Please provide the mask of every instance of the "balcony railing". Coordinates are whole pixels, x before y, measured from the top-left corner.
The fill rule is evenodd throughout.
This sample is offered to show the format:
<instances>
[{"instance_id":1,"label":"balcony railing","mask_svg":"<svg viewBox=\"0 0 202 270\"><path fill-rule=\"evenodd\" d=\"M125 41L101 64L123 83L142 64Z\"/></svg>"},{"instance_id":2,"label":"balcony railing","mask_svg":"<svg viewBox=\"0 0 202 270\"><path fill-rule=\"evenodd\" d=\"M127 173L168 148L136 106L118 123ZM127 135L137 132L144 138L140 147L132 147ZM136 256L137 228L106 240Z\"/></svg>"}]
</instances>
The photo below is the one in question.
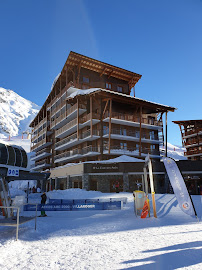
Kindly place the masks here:
<instances>
[{"instance_id":1,"label":"balcony railing","mask_svg":"<svg viewBox=\"0 0 202 270\"><path fill-rule=\"evenodd\" d=\"M198 145L202 143L202 138L198 137L199 138L195 138L191 139L191 138L187 140L186 139L185 147L188 146L192 147L190 146L194 145Z\"/></svg>"},{"instance_id":2,"label":"balcony railing","mask_svg":"<svg viewBox=\"0 0 202 270\"><path fill-rule=\"evenodd\" d=\"M132 130L128 130L124 129L125 130L119 129L112 129L111 132L111 134L116 135L132 137L138 139L140 138L140 136L139 132L136 132ZM153 140L159 140L158 137L159 136L152 136L149 134L142 134L142 139ZM107 128L103 130L103 135L108 135L109 133L109 128Z\"/></svg>"},{"instance_id":3,"label":"balcony railing","mask_svg":"<svg viewBox=\"0 0 202 270\"><path fill-rule=\"evenodd\" d=\"M202 156L202 149L189 149L188 151L183 154L186 156L193 155L197 155L201 154Z\"/></svg>"},{"instance_id":4,"label":"balcony railing","mask_svg":"<svg viewBox=\"0 0 202 270\"><path fill-rule=\"evenodd\" d=\"M31 142L33 142L38 138L47 132L47 127L45 127L45 128L41 130L41 131L31 138Z\"/></svg>"},{"instance_id":5,"label":"balcony railing","mask_svg":"<svg viewBox=\"0 0 202 270\"><path fill-rule=\"evenodd\" d=\"M89 153L90 152L96 152L96 153L100 152L98 148L98 147L89 146L87 147L82 149L82 155L85 155Z\"/></svg>"},{"instance_id":6,"label":"balcony railing","mask_svg":"<svg viewBox=\"0 0 202 270\"><path fill-rule=\"evenodd\" d=\"M57 130L56 129L55 135L57 136L61 134L72 127L76 125L77 125L77 119L75 119L71 121L64 126Z\"/></svg>"},{"instance_id":7,"label":"balcony railing","mask_svg":"<svg viewBox=\"0 0 202 270\"><path fill-rule=\"evenodd\" d=\"M45 145L47 143L51 143L51 141L47 141L46 137L45 139L43 139L39 142L38 142L32 146L31 147L31 151L35 151L35 149L39 148L41 146Z\"/></svg>"},{"instance_id":8,"label":"balcony railing","mask_svg":"<svg viewBox=\"0 0 202 270\"><path fill-rule=\"evenodd\" d=\"M80 134L79 138L82 139L84 139L90 136L91 136L91 130L88 130ZM92 131L92 135L95 136L100 136L100 130L96 130L94 128Z\"/></svg>"},{"instance_id":9,"label":"balcony railing","mask_svg":"<svg viewBox=\"0 0 202 270\"><path fill-rule=\"evenodd\" d=\"M66 100L65 99L59 103L55 108L51 110L51 116L52 116L60 110L66 105Z\"/></svg>"},{"instance_id":10,"label":"balcony railing","mask_svg":"<svg viewBox=\"0 0 202 270\"><path fill-rule=\"evenodd\" d=\"M199 133L202 133L202 128L194 128L188 131L185 131L183 135L183 137L184 137L195 134L195 135Z\"/></svg>"},{"instance_id":11,"label":"balcony railing","mask_svg":"<svg viewBox=\"0 0 202 270\"><path fill-rule=\"evenodd\" d=\"M80 122L81 124L90 120L91 120L91 113L90 113L86 115L81 118L80 117ZM92 119L98 119L98 121L100 117L99 114L95 113L92 113Z\"/></svg>"},{"instance_id":12,"label":"balcony railing","mask_svg":"<svg viewBox=\"0 0 202 270\"><path fill-rule=\"evenodd\" d=\"M51 128L55 127L56 125L65 119L72 113L77 110L77 104L74 104L72 107L67 110L57 118L53 121L51 123ZM83 104L79 104L79 109L85 109L85 106Z\"/></svg>"},{"instance_id":13,"label":"balcony railing","mask_svg":"<svg viewBox=\"0 0 202 270\"><path fill-rule=\"evenodd\" d=\"M74 133L74 134L56 143L56 147L58 147L69 142L74 140L77 139L77 133Z\"/></svg>"},{"instance_id":14,"label":"balcony railing","mask_svg":"<svg viewBox=\"0 0 202 270\"><path fill-rule=\"evenodd\" d=\"M121 155L121 152L126 152L124 153L139 155L139 148L137 147L138 148L132 147L134 148L128 148L127 146L123 147L119 146L111 146L110 148L110 152L112 149L112 151L116 151L118 154L118 151ZM156 155L160 156L160 152L158 150L154 149L147 148L143 148L141 152L143 154L148 154L148 153L152 155ZM109 149L109 147L108 146L104 146L103 149L104 151L108 151Z\"/></svg>"},{"instance_id":15,"label":"balcony railing","mask_svg":"<svg viewBox=\"0 0 202 270\"><path fill-rule=\"evenodd\" d=\"M128 121L140 123L140 117L132 114L127 114L115 112L112 112L112 116L111 117L115 119L123 120ZM158 126L162 126L163 125L162 121L159 121L155 119L143 118L141 118L141 122L142 124L146 124ZM109 116L109 112L106 112L104 116L104 118L110 117Z\"/></svg>"},{"instance_id":16,"label":"balcony railing","mask_svg":"<svg viewBox=\"0 0 202 270\"><path fill-rule=\"evenodd\" d=\"M50 153L50 149L49 152L47 149L43 149L39 151L35 154L35 158L36 157L43 154L44 153Z\"/></svg>"},{"instance_id":17,"label":"balcony railing","mask_svg":"<svg viewBox=\"0 0 202 270\"><path fill-rule=\"evenodd\" d=\"M62 140L56 143L56 148L62 145L69 143L69 142L77 140L77 133L75 133ZM82 132L79 136L79 140L82 140L91 136L91 130L86 130L88 131ZM99 136L100 134L100 130L92 130L92 135L95 136Z\"/></svg>"},{"instance_id":18,"label":"balcony railing","mask_svg":"<svg viewBox=\"0 0 202 270\"><path fill-rule=\"evenodd\" d=\"M99 147L89 146L87 147L86 147L82 149L77 148L73 150L71 150L69 151L55 156L55 160L63 158L66 158L77 155L85 155L91 152L98 153L100 152L98 148Z\"/></svg>"},{"instance_id":19,"label":"balcony railing","mask_svg":"<svg viewBox=\"0 0 202 270\"><path fill-rule=\"evenodd\" d=\"M81 155L82 154L82 150L77 148L76 149L63 153L55 156L55 160L58 159L72 156L77 155Z\"/></svg>"}]
</instances>

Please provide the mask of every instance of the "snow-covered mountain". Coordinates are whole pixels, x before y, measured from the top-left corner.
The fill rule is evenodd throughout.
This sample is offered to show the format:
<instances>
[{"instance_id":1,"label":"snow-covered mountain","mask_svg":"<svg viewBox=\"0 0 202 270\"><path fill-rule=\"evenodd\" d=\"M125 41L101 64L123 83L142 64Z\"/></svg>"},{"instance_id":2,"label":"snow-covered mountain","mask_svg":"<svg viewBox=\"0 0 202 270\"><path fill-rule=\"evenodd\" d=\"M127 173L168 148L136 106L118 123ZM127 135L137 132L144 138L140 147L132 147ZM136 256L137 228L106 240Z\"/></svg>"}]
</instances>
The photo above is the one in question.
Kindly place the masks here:
<instances>
[{"instance_id":1,"label":"snow-covered mountain","mask_svg":"<svg viewBox=\"0 0 202 270\"><path fill-rule=\"evenodd\" d=\"M171 144L172 143L168 143L167 146L167 156L173 158L175 160L186 160L187 158L188 157L184 156L184 151L185 153L186 149L180 146L176 146ZM161 150L162 155L165 151L165 147L162 147Z\"/></svg>"},{"instance_id":2,"label":"snow-covered mountain","mask_svg":"<svg viewBox=\"0 0 202 270\"><path fill-rule=\"evenodd\" d=\"M20 135L24 132L27 132L29 129L29 125L38 112L40 108L39 106L24 98L15 93L14 91L5 89L0 87L0 138L5 138L9 136L16 136Z\"/></svg>"}]
</instances>

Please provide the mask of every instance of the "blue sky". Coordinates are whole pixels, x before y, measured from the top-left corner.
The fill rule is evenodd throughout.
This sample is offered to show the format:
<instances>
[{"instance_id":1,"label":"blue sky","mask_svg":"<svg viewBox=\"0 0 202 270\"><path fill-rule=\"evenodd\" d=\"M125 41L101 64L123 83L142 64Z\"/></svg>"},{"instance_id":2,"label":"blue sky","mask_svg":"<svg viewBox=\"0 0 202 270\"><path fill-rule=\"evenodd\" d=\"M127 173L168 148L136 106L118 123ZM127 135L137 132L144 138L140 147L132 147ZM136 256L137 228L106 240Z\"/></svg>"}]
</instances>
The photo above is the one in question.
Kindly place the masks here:
<instances>
[{"instance_id":1,"label":"blue sky","mask_svg":"<svg viewBox=\"0 0 202 270\"><path fill-rule=\"evenodd\" d=\"M135 91L137 97L171 106L178 108L177 112L168 114L168 141L174 144L181 145L180 129L171 121L176 120L201 119L202 81L202 0L196 0L106 0L99 1L87 0L76 0L72 1L66 0L17 0L0 0L0 87L13 90L23 97L32 101L38 105L42 105L49 93L53 80L61 70L71 50L102 61L142 74L142 79L137 83Z\"/></svg>"}]
</instances>

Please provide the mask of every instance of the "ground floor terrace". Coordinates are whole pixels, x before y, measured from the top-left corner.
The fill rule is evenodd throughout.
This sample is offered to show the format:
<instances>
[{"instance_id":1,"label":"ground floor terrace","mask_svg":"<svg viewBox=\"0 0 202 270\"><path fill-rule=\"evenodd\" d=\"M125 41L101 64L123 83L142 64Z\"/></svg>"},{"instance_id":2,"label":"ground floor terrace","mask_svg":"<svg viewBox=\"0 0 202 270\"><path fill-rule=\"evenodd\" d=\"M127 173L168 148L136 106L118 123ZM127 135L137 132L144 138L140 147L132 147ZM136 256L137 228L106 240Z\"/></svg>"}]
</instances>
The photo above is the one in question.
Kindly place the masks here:
<instances>
[{"instance_id":1,"label":"ground floor terrace","mask_svg":"<svg viewBox=\"0 0 202 270\"><path fill-rule=\"evenodd\" d=\"M144 190L143 172L144 162L140 161L141 162L113 162L87 163L71 164L52 170L50 178L46 184L46 190L59 189L79 188L82 189L100 191L105 193L114 192L131 192L139 189ZM196 161L182 160L177 162L177 164L182 174L190 194L202 194L202 161ZM152 162L153 170L154 185L156 193L173 193L173 191L163 163L156 160Z\"/></svg>"}]
</instances>

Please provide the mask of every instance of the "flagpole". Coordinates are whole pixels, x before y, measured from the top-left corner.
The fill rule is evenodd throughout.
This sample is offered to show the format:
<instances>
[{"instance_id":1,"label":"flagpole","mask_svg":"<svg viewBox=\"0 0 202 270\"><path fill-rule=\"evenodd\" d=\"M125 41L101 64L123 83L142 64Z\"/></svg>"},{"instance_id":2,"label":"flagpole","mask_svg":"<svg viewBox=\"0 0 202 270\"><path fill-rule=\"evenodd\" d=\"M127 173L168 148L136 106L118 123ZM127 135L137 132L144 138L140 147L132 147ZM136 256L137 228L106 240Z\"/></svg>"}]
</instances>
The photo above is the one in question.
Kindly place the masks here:
<instances>
[{"instance_id":1,"label":"flagpole","mask_svg":"<svg viewBox=\"0 0 202 270\"><path fill-rule=\"evenodd\" d=\"M195 206L194 206L192 198L188 190L189 189L187 189L191 202L194 210L195 216L198 221L199 223L199 221L196 211Z\"/></svg>"}]
</instances>

